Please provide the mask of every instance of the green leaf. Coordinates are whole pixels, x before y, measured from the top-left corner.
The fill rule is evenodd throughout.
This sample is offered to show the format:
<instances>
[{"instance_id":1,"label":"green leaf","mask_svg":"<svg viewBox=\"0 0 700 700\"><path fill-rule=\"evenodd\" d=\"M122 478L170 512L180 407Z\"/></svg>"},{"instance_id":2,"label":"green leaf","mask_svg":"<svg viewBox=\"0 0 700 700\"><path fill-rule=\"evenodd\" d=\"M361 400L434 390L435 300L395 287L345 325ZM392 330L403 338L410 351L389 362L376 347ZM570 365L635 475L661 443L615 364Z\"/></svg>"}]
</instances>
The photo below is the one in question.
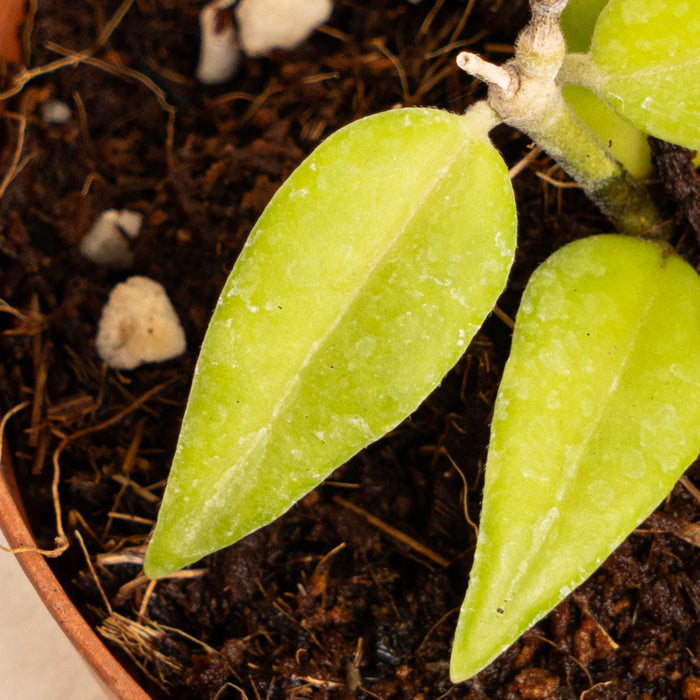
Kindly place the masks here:
<instances>
[{"instance_id":1,"label":"green leaf","mask_svg":"<svg viewBox=\"0 0 700 700\"><path fill-rule=\"evenodd\" d=\"M599 15L609 0L569 0L561 16L560 22L566 41L568 52L585 52L589 51L590 41Z\"/></svg>"},{"instance_id":2,"label":"green leaf","mask_svg":"<svg viewBox=\"0 0 700 700\"><path fill-rule=\"evenodd\" d=\"M608 105L587 89L577 85L564 85L561 90L566 100L577 115L596 135L599 141L607 147L612 155L635 177L641 180L651 177L654 171L651 159L651 151L646 134L642 132L620 116Z\"/></svg>"},{"instance_id":3,"label":"green leaf","mask_svg":"<svg viewBox=\"0 0 700 700\"><path fill-rule=\"evenodd\" d=\"M655 136L692 149L700 148L700 18L700 10L697 0L611 0L599 16L591 43L591 57L600 74L600 95L618 111L639 128Z\"/></svg>"},{"instance_id":4,"label":"green leaf","mask_svg":"<svg viewBox=\"0 0 700 700\"><path fill-rule=\"evenodd\" d=\"M562 85L562 91L566 100L580 119L592 129L601 143L607 146L612 154L635 178L642 179L650 177L653 173L650 148L646 134L640 131L589 90L579 85ZM597 18L609 0L569 0L561 18L561 26L569 52L588 52Z\"/></svg>"},{"instance_id":5,"label":"green leaf","mask_svg":"<svg viewBox=\"0 0 700 700\"><path fill-rule=\"evenodd\" d=\"M577 241L559 250L535 272L525 292L516 322L512 348L495 404L479 536L469 585L458 624L451 663L451 677L455 683L476 674L588 577L637 525L659 504L700 451L700 278L687 263L651 243L623 236L605 235Z\"/></svg>"},{"instance_id":6,"label":"green leaf","mask_svg":"<svg viewBox=\"0 0 700 700\"><path fill-rule=\"evenodd\" d=\"M257 223L223 291L204 340L164 500L144 565L148 576L161 577L239 539L275 519L360 449L385 434L413 411L456 362L502 291L515 253L516 223L513 194L505 164L488 140L487 127L477 118L427 109L394 110L361 120L334 134L302 164L276 194Z\"/></svg>"}]
</instances>

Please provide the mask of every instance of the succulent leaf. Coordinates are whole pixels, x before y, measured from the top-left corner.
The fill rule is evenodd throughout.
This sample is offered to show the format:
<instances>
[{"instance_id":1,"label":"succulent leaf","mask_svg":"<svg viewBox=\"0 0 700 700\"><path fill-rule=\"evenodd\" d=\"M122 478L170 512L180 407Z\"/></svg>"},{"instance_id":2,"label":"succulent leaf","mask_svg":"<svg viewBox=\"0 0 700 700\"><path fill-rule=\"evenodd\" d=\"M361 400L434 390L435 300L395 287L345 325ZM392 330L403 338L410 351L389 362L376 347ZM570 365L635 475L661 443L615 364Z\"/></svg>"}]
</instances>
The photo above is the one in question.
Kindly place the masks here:
<instances>
[{"instance_id":1,"label":"succulent leaf","mask_svg":"<svg viewBox=\"0 0 700 700\"><path fill-rule=\"evenodd\" d=\"M495 403L479 534L474 563L453 646L450 677L457 683L477 673L585 580L659 504L700 451L700 278L691 266L655 244L624 236L603 235L574 242L557 251L532 275L517 316L512 348Z\"/></svg>"},{"instance_id":2,"label":"succulent leaf","mask_svg":"<svg viewBox=\"0 0 700 700\"><path fill-rule=\"evenodd\" d=\"M392 110L355 122L327 139L293 174L279 190L258 221L223 290L203 344L159 518L146 557L146 574L161 577L237 540L277 518L351 456L394 427L418 406L459 358L505 286L515 249L516 219L512 189L505 164L487 138L488 127L478 120L430 109Z\"/></svg>"},{"instance_id":3,"label":"succulent leaf","mask_svg":"<svg viewBox=\"0 0 700 700\"><path fill-rule=\"evenodd\" d=\"M700 15L697 2L683 0L610 0L599 16L591 42L592 61L599 73L600 95L615 109L637 127L654 136L691 149L700 148Z\"/></svg>"}]
</instances>

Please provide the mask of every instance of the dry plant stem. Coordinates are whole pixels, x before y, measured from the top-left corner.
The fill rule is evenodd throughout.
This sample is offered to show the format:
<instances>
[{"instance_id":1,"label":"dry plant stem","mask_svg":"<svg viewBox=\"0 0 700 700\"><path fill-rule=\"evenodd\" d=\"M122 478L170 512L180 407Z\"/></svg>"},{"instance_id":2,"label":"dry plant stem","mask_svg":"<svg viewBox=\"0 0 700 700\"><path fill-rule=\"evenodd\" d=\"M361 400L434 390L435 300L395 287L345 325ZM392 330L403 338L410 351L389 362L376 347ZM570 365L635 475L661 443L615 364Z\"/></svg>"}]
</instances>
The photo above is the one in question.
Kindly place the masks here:
<instances>
[{"instance_id":1,"label":"dry plant stem","mask_svg":"<svg viewBox=\"0 0 700 700\"><path fill-rule=\"evenodd\" d=\"M532 0L532 19L518 37L515 58L502 66L495 66L472 54L464 52L457 57L459 68L489 84L488 103L504 122L526 134L558 162L614 224L620 232L651 239L669 239L671 231L664 223L646 190L614 158L588 127L575 115L563 98L557 79L565 59L565 44L559 24L560 15L566 5L566 0Z\"/></svg>"}]
</instances>

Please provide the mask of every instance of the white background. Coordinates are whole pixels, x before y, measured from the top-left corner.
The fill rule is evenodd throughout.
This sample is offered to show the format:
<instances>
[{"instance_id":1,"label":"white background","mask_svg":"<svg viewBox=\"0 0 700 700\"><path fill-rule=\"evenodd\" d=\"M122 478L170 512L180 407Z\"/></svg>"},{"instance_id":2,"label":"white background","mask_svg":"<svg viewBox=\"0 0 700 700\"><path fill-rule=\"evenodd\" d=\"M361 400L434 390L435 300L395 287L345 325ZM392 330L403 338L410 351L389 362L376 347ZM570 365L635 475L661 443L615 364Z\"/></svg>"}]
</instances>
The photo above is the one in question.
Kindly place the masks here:
<instances>
[{"instance_id":1,"label":"white background","mask_svg":"<svg viewBox=\"0 0 700 700\"><path fill-rule=\"evenodd\" d=\"M57 624L46 610L12 554L0 551L0 699L9 700L105 700L105 695L82 659L64 635ZM0 530L0 544L7 547L7 542Z\"/></svg>"}]
</instances>

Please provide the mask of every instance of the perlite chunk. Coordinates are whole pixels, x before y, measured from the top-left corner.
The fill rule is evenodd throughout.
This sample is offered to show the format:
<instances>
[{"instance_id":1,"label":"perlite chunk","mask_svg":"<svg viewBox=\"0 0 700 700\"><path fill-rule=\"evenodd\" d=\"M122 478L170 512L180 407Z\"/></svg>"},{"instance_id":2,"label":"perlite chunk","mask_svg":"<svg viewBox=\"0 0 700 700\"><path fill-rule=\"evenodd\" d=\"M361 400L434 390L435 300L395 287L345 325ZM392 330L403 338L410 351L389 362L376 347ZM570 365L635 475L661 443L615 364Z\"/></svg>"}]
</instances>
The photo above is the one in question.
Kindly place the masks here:
<instances>
[{"instance_id":1,"label":"perlite chunk","mask_svg":"<svg viewBox=\"0 0 700 700\"><path fill-rule=\"evenodd\" d=\"M181 355L186 349L185 334L178 317L162 285L146 277L134 276L114 287L102 312L95 343L98 355L112 368L126 370L135 368L144 363L165 361Z\"/></svg>"}]
</instances>

